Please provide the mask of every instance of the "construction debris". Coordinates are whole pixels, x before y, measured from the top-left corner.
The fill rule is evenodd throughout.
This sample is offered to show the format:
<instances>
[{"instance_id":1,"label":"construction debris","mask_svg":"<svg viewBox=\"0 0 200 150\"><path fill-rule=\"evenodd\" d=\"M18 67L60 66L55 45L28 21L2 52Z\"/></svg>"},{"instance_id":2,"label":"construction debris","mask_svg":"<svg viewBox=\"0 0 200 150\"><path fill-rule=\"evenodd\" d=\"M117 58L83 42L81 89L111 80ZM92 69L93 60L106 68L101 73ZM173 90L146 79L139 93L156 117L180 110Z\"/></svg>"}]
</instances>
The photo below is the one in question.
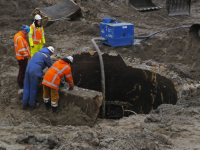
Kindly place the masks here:
<instances>
[{"instance_id":1,"label":"construction debris","mask_svg":"<svg viewBox=\"0 0 200 150\"><path fill-rule=\"evenodd\" d=\"M74 90L69 91L69 90L65 89L67 88L61 90L60 97L60 106L63 108L67 107L70 103L75 105L79 107L80 107L81 111L87 115L94 121L95 121L99 113L99 109L102 104L102 93L97 91L75 87ZM76 117L76 115L73 116Z\"/></svg>"},{"instance_id":2,"label":"construction debris","mask_svg":"<svg viewBox=\"0 0 200 150\"><path fill-rule=\"evenodd\" d=\"M136 9L136 10L140 11L144 11L157 10L163 8L161 6L157 6L153 3L152 2L151 0L129 0L130 5Z\"/></svg>"},{"instance_id":3,"label":"construction debris","mask_svg":"<svg viewBox=\"0 0 200 150\"><path fill-rule=\"evenodd\" d=\"M56 21L61 20L70 20L78 15L81 11L80 7L72 0L62 0L61 2L57 3L58 4L52 6L46 7L34 8L36 9L32 12L31 16L33 19L36 14L40 14L40 16L42 16L44 26Z\"/></svg>"},{"instance_id":4,"label":"construction debris","mask_svg":"<svg viewBox=\"0 0 200 150\"><path fill-rule=\"evenodd\" d=\"M182 15L190 15L191 0L166 0L166 4L168 13L169 16Z\"/></svg>"}]
</instances>

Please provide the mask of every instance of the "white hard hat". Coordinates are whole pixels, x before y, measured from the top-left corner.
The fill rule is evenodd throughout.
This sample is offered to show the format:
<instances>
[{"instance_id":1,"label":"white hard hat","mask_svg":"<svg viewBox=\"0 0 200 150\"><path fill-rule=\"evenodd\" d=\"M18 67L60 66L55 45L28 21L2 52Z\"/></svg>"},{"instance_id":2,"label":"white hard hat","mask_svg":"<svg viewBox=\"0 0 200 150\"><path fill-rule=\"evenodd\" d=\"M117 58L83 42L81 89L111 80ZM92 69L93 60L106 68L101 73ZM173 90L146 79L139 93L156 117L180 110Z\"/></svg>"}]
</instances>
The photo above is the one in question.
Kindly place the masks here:
<instances>
[{"instance_id":1,"label":"white hard hat","mask_svg":"<svg viewBox=\"0 0 200 150\"><path fill-rule=\"evenodd\" d=\"M36 14L35 16L35 20L41 20L42 19L40 15Z\"/></svg>"},{"instance_id":2,"label":"white hard hat","mask_svg":"<svg viewBox=\"0 0 200 150\"><path fill-rule=\"evenodd\" d=\"M54 53L54 48L52 46L48 46L47 48L50 52Z\"/></svg>"},{"instance_id":3,"label":"white hard hat","mask_svg":"<svg viewBox=\"0 0 200 150\"><path fill-rule=\"evenodd\" d=\"M73 62L73 57L71 56L66 57L72 62Z\"/></svg>"}]
</instances>

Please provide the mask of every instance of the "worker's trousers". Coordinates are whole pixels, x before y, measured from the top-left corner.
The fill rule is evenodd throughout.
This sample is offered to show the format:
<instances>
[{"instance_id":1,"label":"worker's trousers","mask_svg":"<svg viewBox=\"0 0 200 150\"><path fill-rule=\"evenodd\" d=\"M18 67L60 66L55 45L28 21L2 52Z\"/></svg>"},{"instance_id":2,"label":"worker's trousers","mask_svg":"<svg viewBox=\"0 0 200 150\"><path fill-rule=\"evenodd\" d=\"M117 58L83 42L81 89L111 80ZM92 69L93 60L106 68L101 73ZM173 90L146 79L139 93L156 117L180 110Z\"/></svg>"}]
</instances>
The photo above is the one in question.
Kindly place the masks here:
<instances>
[{"instance_id":1,"label":"worker's trousers","mask_svg":"<svg viewBox=\"0 0 200 150\"><path fill-rule=\"evenodd\" d=\"M50 94L51 96L51 106L53 107L57 107L58 105L59 94L58 91L45 85L43 85L43 98L45 103L48 103L50 98Z\"/></svg>"},{"instance_id":2,"label":"worker's trousers","mask_svg":"<svg viewBox=\"0 0 200 150\"><path fill-rule=\"evenodd\" d=\"M39 82L42 79L36 75L32 72L31 73L27 72L26 71L24 83L23 98L23 105L26 106L28 105L28 101L29 102L29 106L35 106L36 100L37 90L37 86Z\"/></svg>"},{"instance_id":3,"label":"worker's trousers","mask_svg":"<svg viewBox=\"0 0 200 150\"><path fill-rule=\"evenodd\" d=\"M43 48L43 43L38 43L40 44L34 44L34 47L30 47L31 51L31 56L32 58L34 54Z\"/></svg>"},{"instance_id":4,"label":"worker's trousers","mask_svg":"<svg viewBox=\"0 0 200 150\"><path fill-rule=\"evenodd\" d=\"M19 87L22 88L23 88L24 82L25 73L28 62L28 59L21 59L23 60L18 60L19 68L18 77L17 78Z\"/></svg>"}]
</instances>

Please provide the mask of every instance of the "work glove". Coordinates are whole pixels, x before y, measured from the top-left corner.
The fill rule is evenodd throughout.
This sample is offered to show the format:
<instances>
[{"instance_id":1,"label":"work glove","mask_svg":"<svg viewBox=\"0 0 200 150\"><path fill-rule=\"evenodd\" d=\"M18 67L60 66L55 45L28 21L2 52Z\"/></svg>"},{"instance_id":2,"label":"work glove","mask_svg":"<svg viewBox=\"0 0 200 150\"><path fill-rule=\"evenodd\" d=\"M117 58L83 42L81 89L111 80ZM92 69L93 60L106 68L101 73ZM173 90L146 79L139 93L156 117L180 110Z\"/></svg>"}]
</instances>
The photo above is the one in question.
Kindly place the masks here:
<instances>
[{"instance_id":1,"label":"work glove","mask_svg":"<svg viewBox=\"0 0 200 150\"><path fill-rule=\"evenodd\" d=\"M73 90L73 87L70 87L69 90Z\"/></svg>"}]
</instances>

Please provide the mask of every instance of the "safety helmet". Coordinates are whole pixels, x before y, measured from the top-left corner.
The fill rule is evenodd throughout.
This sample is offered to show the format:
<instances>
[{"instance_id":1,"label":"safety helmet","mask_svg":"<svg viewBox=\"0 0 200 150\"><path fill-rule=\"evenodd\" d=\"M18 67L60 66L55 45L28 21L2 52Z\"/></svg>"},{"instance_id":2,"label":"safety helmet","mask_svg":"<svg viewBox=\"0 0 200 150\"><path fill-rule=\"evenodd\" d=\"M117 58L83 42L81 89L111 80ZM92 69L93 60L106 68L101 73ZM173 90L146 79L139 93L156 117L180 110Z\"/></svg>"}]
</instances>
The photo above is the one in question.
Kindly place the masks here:
<instances>
[{"instance_id":1,"label":"safety helmet","mask_svg":"<svg viewBox=\"0 0 200 150\"><path fill-rule=\"evenodd\" d=\"M41 20L42 19L40 15L36 14L35 16L35 20Z\"/></svg>"},{"instance_id":2,"label":"safety helmet","mask_svg":"<svg viewBox=\"0 0 200 150\"><path fill-rule=\"evenodd\" d=\"M73 57L71 56L66 57L72 62L73 62Z\"/></svg>"},{"instance_id":3,"label":"safety helmet","mask_svg":"<svg viewBox=\"0 0 200 150\"><path fill-rule=\"evenodd\" d=\"M24 30L29 33L30 31L30 27L27 25L22 25L21 30Z\"/></svg>"},{"instance_id":4,"label":"safety helmet","mask_svg":"<svg viewBox=\"0 0 200 150\"><path fill-rule=\"evenodd\" d=\"M52 46L48 46L47 48L50 52L54 53L54 48Z\"/></svg>"}]
</instances>

